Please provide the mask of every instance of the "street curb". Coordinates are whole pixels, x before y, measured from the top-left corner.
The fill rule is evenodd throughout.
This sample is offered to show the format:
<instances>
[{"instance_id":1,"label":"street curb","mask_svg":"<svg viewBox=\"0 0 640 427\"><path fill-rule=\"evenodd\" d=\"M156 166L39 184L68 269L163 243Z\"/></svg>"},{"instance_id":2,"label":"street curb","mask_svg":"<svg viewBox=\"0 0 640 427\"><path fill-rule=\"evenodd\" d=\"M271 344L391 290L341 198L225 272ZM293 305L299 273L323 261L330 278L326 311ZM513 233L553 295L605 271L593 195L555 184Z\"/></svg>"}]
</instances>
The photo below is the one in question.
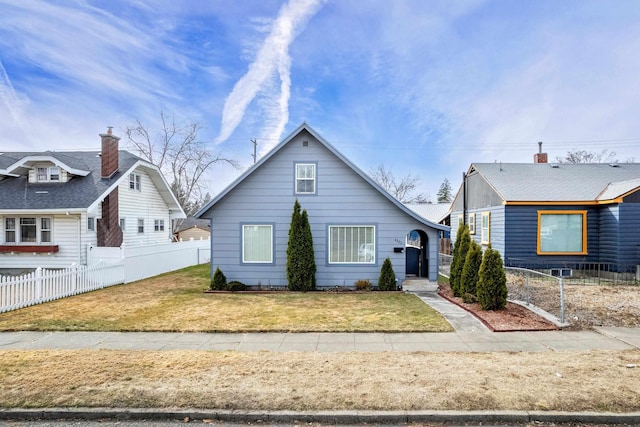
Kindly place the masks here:
<instances>
[{"instance_id":1,"label":"street curb","mask_svg":"<svg viewBox=\"0 0 640 427\"><path fill-rule=\"evenodd\" d=\"M303 423L344 424L389 424L412 423L439 423L450 424L473 423L533 423L537 422L558 423L619 424L636 425L640 424L640 412L617 413L609 412L515 411L452 411L440 410L406 411L345 410L339 411L255 411L210 409L122 408L67 408L13 409L0 409L0 420L156 420L184 420L188 421L207 420L242 423Z\"/></svg>"}]
</instances>

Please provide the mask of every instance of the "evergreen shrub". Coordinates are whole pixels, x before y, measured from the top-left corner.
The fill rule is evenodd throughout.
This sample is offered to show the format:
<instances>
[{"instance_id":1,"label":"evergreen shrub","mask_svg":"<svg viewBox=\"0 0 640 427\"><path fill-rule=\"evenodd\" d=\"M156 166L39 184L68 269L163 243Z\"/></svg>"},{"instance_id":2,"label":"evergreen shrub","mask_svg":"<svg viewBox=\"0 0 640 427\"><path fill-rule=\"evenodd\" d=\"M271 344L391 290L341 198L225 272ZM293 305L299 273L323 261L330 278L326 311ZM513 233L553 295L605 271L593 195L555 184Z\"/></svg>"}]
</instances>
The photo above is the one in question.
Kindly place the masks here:
<instances>
[{"instance_id":1,"label":"evergreen shrub","mask_svg":"<svg viewBox=\"0 0 640 427\"><path fill-rule=\"evenodd\" d=\"M217 267L211 280L210 285L210 289L213 290L224 290L226 289L227 281L226 277L221 270Z\"/></svg>"},{"instance_id":2,"label":"evergreen shrub","mask_svg":"<svg viewBox=\"0 0 640 427\"><path fill-rule=\"evenodd\" d=\"M383 263L380 274L378 282L378 290L383 291L392 291L396 290L396 280L395 273L392 266L392 262L388 256Z\"/></svg>"},{"instance_id":3,"label":"evergreen shrub","mask_svg":"<svg viewBox=\"0 0 640 427\"><path fill-rule=\"evenodd\" d=\"M458 230L454 247L452 262L450 270L450 285L452 292L456 297L460 297L463 295L462 272L471 240L470 233L468 227L460 223Z\"/></svg>"},{"instance_id":4,"label":"evergreen shrub","mask_svg":"<svg viewBox=\"0 0 640 427\"><path fill-rule=\"evenodd\" d=\"M506 282L506 277L501 256L497 250L493 250L490 244L485 251L479 272L479 278L477 286L477 295L479 304L483 310L498 310L506 307L508 292Z\"/></svg>"},{"instance_id":5,"label":"evergreen shrub","mask_svg":"<svg viewBox=\"0 0 640 427\"><path fill-rule=\"evenodd\" d=\"M287 253L287 261L286 270L288 285L288 289L292 291L313 291L316 287L316 280L315 276L316 270L315 258L313 244L313 240L308 217L306 210L301 212L301 207L297 199L295 200L290 226Z\"/></svg>"},{"instance_id":6,"label":"evergreen shrub","mask_svg":"<svg viewBox=\"0 0 640 427\"><path fill-rule=\"evenodd\" d=\"M476 290L479 277L479 272L482 261L482 250L479 244L472 240L470 243L469 249L467 253L461 276L461 283L459 287L462 291L461 293L464 302L476 302Z\"/></svg>"}]
</instances>

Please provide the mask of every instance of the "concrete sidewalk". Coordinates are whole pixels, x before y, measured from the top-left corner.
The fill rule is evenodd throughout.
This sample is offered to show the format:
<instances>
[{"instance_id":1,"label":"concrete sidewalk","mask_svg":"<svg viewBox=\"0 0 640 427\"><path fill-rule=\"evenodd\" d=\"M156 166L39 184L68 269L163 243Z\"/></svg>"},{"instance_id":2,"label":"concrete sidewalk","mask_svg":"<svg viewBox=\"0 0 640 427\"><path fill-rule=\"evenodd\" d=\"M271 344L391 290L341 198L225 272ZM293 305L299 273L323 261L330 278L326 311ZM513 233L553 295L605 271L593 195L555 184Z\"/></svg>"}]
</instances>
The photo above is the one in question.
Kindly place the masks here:
<instances>
[{"instance_id":1,"label":"concrete sidewalk","mask_svg":"<svg viewBox=\"0 0 640 427\"><path fill-rule=\"evenodd\" d=\"M234 351L313 352L528 352L606 350L627 350L640 348L640 329L618 328L600 328L595 331L562 331L487 333L467 332L441 333L241 333L237 334L215 333L94 332L0 332L0 350L85 349L146 350L204 350L213 351L230 350Z\"/></svg>"}]
</instances>

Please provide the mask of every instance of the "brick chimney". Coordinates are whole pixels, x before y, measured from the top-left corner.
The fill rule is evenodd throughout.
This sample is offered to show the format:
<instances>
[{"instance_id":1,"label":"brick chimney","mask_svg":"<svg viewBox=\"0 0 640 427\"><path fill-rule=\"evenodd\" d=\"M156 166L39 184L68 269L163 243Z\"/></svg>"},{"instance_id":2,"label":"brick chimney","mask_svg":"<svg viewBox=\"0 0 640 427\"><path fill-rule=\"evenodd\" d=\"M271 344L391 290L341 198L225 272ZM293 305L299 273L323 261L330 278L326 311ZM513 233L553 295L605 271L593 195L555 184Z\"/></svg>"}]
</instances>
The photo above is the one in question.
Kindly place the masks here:
<instances>
[{"instance_id":1,"label":"brick chimney","mask_svg":"<svg viewBox=\"0 0 640 427\"><path fill-rule=\"evenodd\" d=\"M116 187L103 200L101 206L102 218L97 219L97 246L102 247L118 247L122 245L123 238L123 234L119 224L119 203L118 188ZM100 134L102 143L101 164L101 178L106 179L111 178L118 170L118 163L119 159L118 150L119 137L112 135L112 127L108 127L107 134Z\"/></svg>"},{"instance_id":2,"label":"brick chimney","mask_svg":"<svg viewBox=\"0 0 640 427\"><path fill-rule=\"evenodd\" d=\"M547 153L543 153L542 150L542 142L538 142L539 148L539 152L534 155L534 162L535 164L542 163L548 163L548 157Z\"/></svg>"},{"instance_id":3,"label":"brick chimney","mask_svg":"<svg viewBox=\"0 0 640 427\"><path fill-rule=\"evenodd\" d=\"M118 170L118 164L119 160L118 155L118 145L120 138L112 134L112 127L108 127L107 133L98 135L101 137L101 178L111 178Z\"/></svg>"}]
</instances>

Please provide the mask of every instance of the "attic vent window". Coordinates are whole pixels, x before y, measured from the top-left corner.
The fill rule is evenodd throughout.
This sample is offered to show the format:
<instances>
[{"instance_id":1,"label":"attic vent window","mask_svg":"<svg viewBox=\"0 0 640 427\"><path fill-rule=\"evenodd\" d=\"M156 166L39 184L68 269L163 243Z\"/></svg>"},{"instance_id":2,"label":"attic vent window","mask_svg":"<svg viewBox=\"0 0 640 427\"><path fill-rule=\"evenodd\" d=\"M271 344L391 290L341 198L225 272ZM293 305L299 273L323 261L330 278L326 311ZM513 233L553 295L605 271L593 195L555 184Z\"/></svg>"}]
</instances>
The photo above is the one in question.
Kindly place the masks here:
<instances>
[{"instance_id":1,"label":"attic vent window","mask_svg":"<svg viewBox=\"0 0 640 427\"><path fill-rule=\"evenodd\" d=\"M559 165L557 164L551 164L551 166L550 164L551 168L559 168Z\"/></svg>"},{"instance_id":2,"label":"attic vent window","mask_svg":"<svg viewBox=\"0 0 640 427\"><path fill-rule=\"evenodd\" d=\"M308 141L306 140L304 140L302 144L304 148L305 147L308 147Z\"/></svg>"},{"instance_id":3,"label":"attic vent window","mask_svg":"<svg viewBox=\"0 0 640 427\"><path fill-rule=\"evenodd\" d=\"M613 164L609 164L609 166L614 168L618 168L620 165L616 163L611 163Z\"/></svg>"}]
</instances>

